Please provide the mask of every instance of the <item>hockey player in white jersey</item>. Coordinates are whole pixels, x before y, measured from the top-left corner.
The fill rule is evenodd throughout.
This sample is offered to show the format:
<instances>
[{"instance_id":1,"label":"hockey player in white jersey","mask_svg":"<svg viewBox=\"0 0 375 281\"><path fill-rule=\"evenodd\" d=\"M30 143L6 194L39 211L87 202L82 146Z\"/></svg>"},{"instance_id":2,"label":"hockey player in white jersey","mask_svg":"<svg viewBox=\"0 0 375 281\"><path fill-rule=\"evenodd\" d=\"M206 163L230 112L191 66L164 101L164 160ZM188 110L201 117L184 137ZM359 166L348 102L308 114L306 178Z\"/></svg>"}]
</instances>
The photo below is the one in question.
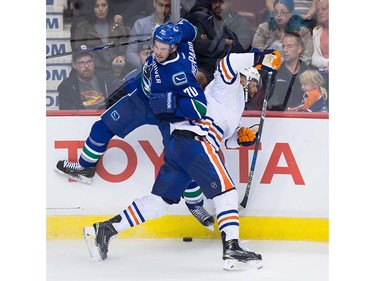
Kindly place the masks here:
<instances>
[{"instance_id":1,"label":"hockey player in white jersey","mask_svg":"<svg viewBox=\"0 0 375 281\"><path fill-rule=\"evenodd\" d=\"M256 73L248 67L255 65L255 53L246 53L244 54L230 54L222 59L214 75L214 79L205 90L207 101L207 115L199 121L187 120L173 123L173 131L168 144L165 148L165 163L161 168L154 184L151 194L134 200L130 205L119 214L106 221L96 223L91 227L84 227L84 234L91 256L99 260L107 259L109 240L118 233L124 230L142 223L165 215L170 204L178 203L186 187L194 181L200 186L206 198L213 200L219 229L222 235L224 270L234 270L253 266L261 268L262 255L243 249L239 243L238 194L234 184L226 168L219 155L219 147L223 141L228 148L253 145L257 131L256 125L252 128L240 127L240 120L244 107L244 89L251 81L251 73ZM271 55L269 67L273 69L278 69L281 63L279 54L276 50Z\"/></svg>"},{"instance_id":2,"label":"hockey player in white jersey","mask_svg":"<svg viewBox=\"0 0 375 281\"><path fill-rule=\"evenodd\" d=\"M242 54L230 54L222 59L219 64L217 70L214 74L214 81L206 87L205 92L208 106L206 116L199 120L189 122L185 121L173 123L172 128L179 130L183 130L187 129L201 136L206 136L207 140L218 150L224 139L226 148L235 148L239 146L236 133L241 129L241 133L246 132L250 133L247 129L239 126L241 117L245 106L245 96L249 90L254 92L254 86L260 81L260 77L259 73L255 67L248 67L252 53L244 53ZM253 130L257 131L258 127L254 127ZM191 126L192 122L195 126Z\"/></svg>"}]
</instances>

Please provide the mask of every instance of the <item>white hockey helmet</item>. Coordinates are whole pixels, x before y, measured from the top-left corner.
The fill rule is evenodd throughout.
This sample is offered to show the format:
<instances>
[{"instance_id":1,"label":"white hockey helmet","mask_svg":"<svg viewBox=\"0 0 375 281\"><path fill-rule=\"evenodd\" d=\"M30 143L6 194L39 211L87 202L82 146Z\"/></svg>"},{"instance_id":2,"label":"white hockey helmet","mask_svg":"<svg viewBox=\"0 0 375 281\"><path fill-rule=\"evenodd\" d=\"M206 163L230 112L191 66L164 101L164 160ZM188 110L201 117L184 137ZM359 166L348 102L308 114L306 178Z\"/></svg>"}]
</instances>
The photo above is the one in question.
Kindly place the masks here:
<instances>
[{"instance_id":1,"label":"white hockey helmet","mask_svg":"<svg viewBox=\"0 0 375 281\"><path fill-rule=\"evenodd\" d=\"M239 72L246 77L247 83L245 87L249 84L252 79L255 79L259 84L260 79L260 75L258 71L255 67L247 67L249 68L245 68Z\"/></svg>"}]
</instances>

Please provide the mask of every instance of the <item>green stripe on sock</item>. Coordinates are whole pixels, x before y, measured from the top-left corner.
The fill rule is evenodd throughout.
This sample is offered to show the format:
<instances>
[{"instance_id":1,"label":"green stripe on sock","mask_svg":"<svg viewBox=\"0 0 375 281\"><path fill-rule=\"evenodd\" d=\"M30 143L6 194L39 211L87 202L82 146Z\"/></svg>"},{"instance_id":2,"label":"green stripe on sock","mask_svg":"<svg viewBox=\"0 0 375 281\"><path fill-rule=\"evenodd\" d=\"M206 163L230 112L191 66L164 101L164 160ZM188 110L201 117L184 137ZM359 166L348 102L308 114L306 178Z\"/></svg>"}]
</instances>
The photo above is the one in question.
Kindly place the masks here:
<instances>
[{"instance_id":1,"label":"green stripe on sock","mask_svg":"<svg viewBox=\"0 0 375 281\"><path fill-rule=\"evenodd\" d=\"M94 159L98 159L100 158L102 154L97 154L93 153L86 148L86 146L84 146L83 149L83 153L87 155L89 157Z\"/></svg>"},{"instance_id":2,"label":"green stripe on sock","mask_svg":"<svg viewBox=\"0 0 375 281\"><path fill-rule=\"evenodd\" d=\"M183 194L184 198L194 198L198 197L202 195L202 191L203 190L199 189L198 190L191 192L188 190L186 190Z\"/></svg>"}]
</instances>

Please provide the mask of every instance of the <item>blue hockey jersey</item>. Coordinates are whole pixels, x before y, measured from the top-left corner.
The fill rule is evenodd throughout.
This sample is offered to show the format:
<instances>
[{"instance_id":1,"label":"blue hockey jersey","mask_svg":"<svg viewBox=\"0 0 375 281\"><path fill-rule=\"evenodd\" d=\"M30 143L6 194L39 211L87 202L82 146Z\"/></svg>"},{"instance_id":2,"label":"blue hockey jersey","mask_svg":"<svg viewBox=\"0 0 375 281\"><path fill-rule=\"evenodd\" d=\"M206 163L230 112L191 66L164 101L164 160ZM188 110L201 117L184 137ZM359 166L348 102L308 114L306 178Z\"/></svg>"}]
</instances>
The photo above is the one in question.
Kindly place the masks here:
<instances>
[{"instance_id":1,"label":"blue hockey jersey","mask_svg":"<svg viewBox=\"0 0 375 281\"><path fill-rule=\"evenodd\" d=\"M147 58L143 68L141 86L147 103L147 97L150 93L155 94L160 93L173 92L177 98L177 107L174 115L180 117L196 120L202 118L206 113L206 99L204 93L195 77L197 73L198 69L197 63L192 41L196 38L196 29L191 23L186 20L182 19L178 24L182 31L182 38L181 42L178 46L175 57L168 59L161 63L157 62L154 54Z\"/></svg>"}]
</instances>

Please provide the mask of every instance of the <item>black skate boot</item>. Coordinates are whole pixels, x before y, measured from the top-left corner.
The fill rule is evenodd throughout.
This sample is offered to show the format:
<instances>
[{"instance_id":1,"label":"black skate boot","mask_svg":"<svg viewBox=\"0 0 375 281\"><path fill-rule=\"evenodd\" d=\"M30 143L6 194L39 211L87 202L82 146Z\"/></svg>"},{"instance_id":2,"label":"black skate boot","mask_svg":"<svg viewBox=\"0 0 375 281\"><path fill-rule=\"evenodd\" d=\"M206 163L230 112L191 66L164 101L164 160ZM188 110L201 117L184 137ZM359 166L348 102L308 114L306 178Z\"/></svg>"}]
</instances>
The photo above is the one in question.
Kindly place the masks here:
<instances>
[{"instance_id":1,"label":"black skate boot","mask_svg":"<svg viewBox=\"0 0 375 281\"><path fill-rule=\"evenodd\" d=\"M96 260L103 260L107 259L108 247L110 241L117 233L117 232L112 223L121 221L121 216L119 215L107 221L96 223L91 227L85 227L83 231L87 246L89 250L90 256Z\"/></svg>"},{"instance_id":2,"label":"black skate boot","mask_svg":"<svg viewBox=\"0 0 375 281\"><path fill-rule=\"evenodd\" d=\"M204 207L198 205L194 205L194 206L186 204L189 210L192 214L202 225L206 227L212 231L214 231L214 226L213 228L214 221L214 217L207 212L204 208Z\"/></svg>"},{"instance_id":3,"label":"black skate boot","mask_svg":"<svg viewBox=\"0 0 375 281\"><path fill-rule=\"evenodd\" d=\"M254 253L242 248L239 244L239 239L232 239L227 241L225 240L226 234L223 232L221 232L223 247L223 255L222 257L224 261L224 267L222 267L226 270L237 270L252 267L254 266L259 269L262 267L261 263L262 259L262 255Z\"/></svg>"},{"instance_id":4,"label":"black skate boot","mask_svg":"<svg viewBox=\"0 0 375 281\"><path fill-rule=\"evenodd\" d=\"M78 162L70 162L66 160L59 160L54 170L56 172L69 178L70 179L86 184L90 184L92 183L92 179L95 174L95 172L96 166L87 168L82 167Z\"/></svg>"}]
</instances>

